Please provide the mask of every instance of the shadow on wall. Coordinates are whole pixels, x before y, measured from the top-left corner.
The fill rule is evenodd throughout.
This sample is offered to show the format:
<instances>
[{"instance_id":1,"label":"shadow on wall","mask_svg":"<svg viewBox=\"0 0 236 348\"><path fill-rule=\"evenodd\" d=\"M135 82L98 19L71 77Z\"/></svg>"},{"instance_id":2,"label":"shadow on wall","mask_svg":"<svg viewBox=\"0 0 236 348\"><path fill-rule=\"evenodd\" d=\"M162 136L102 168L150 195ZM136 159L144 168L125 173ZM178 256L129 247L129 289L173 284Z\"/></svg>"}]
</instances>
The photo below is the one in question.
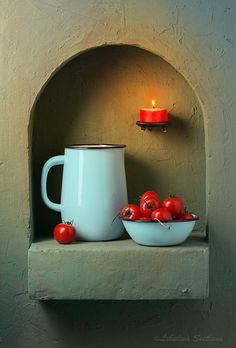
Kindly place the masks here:
<instances>
[{"instance_id":1,"label":"shadow on wall","mask_svg":"<svg viewBox=\"0 0 236 348\"><path fill-rule=\"evenodd\" d=\"M161 198L171 193L179 194L184 197L188 208L200 215L201 219L197 227L201 231L205 226L205 155L203 118L201 109L196 97L188 84L176 70L160 57L139 48L131 46L123 45L119 46L106 46L91 50L76 57L55 74L43 90L34 109L31 122L32 136L31 144L32 150L32 196L35 237L50 236L53 227L60 219L59 214L49 210L42 202L40 192L40 177L43 164L49 157L63 153L65 145L75 143L123 143L127 145L126 152L126 168L129 198L130 202L135 202L138 196L147 189L153 189L160 193ZM167 133L143 131L135 125L141 107L149 107L152 99L156 99L157 105L171 109L170 121L171 125ZM59 202L60 195L61 168L54 168L50 174L48 184L50 199Z\"/></svg>"},{"instance_id":2,"label":"shadow on wall","mask_svg":"<svg viewBox=\"0 0 236 348\"><path fill-rule=\"evenodd\" d=\"M222 342L225 338L218 335L213 335L212 332L218 332L209 326L209 318L211 310L211 302L202 300L186 301L187 300L172 301L59 301L41 302L42 309L46 314L54 328L54 334L58 341L65 343L67 346L106 347L121 347L123 342L124 347L176 347L183 347L183 343L192 343L197 341L204 345L204 337L207 344L207 337L212 339L212 347ZM199 322L203 328L205 323L205 330L201 330L201 335L199 335ZM192 330L188 331L188 321L192 324ZM203 309L199 312L199 306Z\"/></svg>"}]
</instances>

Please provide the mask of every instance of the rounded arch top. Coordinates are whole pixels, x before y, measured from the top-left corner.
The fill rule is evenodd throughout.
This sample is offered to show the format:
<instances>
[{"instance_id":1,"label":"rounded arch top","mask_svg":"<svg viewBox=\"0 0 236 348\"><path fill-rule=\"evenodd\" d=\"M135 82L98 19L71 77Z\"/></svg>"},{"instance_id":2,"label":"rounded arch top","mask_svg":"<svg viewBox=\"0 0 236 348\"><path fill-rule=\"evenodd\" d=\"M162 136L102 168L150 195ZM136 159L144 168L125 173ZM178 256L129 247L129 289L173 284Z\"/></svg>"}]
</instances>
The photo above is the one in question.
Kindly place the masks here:
<instances>
[{"instance_id":1,"label":"rounded arch top","mask_svg":"<svg viewBox=\"0 0 236 348\"><path fill-rule=\"evenodd\" d=\"M204 105L202 101L202 96L197 87L199 87L199 83L198 79L199 78L195 77L194 69L191 75L191 67L186 70L182 67L180 62L177 62L174 58L169 56L166 52L166 47L161 45L155 45L149 42L131 42L129 41L115 42L107 42L82 47L75 51L71 51L71 49L64 49L61 53L61 59L53 59L53 55L50 60L57 63L55 64L49 64L47 71L42 71L41 73L42 79L40 79L40 84L36 88L32 101L30 109L31 110L29 123L29 127L31 127L31 120L34 108L41 94L47 85L50 81L62 68L75 59L82 55L92 51L106 47L117 47L128 46L136 48L147 52L157 56L161 58L171 65L174 69L180 73L190 86L194 92L201 106L204 114Z\"/></svg>"}]
</instances>

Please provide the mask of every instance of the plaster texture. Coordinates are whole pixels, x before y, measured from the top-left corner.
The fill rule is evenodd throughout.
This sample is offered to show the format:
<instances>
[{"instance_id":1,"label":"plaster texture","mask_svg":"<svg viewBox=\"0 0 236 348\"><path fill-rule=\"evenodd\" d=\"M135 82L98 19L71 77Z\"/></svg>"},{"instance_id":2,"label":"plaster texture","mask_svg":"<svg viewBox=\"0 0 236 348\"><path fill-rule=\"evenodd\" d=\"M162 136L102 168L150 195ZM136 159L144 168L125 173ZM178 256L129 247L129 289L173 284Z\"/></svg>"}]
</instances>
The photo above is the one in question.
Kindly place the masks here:
<instances>
[{"instance_id":1,"label":"plaster texture","mask_svg":"<svg viewBox=\"0 0 236 348\"><path fill-rule=\"evenodd\" d=\"M235 347L236 275L235 197L236 147L236 96L235 92L236 78L236 1L199 0L117 1L34 0L24 1L0 1L0 31L1 35L0 46L0 133L1 150L0 169L1 220L0 267L1 310L0 327L1 347L51 347L120 347L173 347L173 340L175 347ZM95 46L119 43L138 46L161 57L172 65L190 84L202 108L205 132L206 170L206 201L210 251L210 297L206 300L143 301L54 301L45 304L29 299L27 288L27 257L32 227L30 208L30 191L29 158L31 154L31 144L28 137L28 129L32 133L31 111L43 87L61 66L77 54Z\"/></svg>"},{"instance_id":2,"label":"plaster texture","mask_svg":"<svg viewBox=\"0 0 236 348\"><path fill-rule=\"evenodd\" d=\"M209 273L209 253L208 244L200 237L191 237L183 245L171 247L142 247L129 239L107 242L78 243L69 245L60 245L53 240L46 240L32 244L29 251L29 273L28 277L30 297L37 300L83 299L114 300L187 299L196 299L208 297Z\"/></svg>"}]
</instances>

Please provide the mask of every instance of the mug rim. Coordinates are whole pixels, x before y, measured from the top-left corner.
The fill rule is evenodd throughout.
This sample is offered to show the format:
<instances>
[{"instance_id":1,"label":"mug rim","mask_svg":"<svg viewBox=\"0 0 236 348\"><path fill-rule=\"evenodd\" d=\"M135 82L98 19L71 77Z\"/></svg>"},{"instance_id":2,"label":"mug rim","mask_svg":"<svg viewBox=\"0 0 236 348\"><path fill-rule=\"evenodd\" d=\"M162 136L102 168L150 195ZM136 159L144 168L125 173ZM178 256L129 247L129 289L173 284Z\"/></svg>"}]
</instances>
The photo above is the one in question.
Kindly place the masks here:
<instances>
[{"instance_id":1,"label":"mug rim","mask_svg":"<svg viewBox=\"0 0 236 348\"><path fill-rule=\"evenodd\" d=\"M65 148L72 149L84 149L82 150L91 149L104 149L119 148L123 148L127 146L124 144L73 144L71 145L66 145Z\"/></svg>"}]
</instances>

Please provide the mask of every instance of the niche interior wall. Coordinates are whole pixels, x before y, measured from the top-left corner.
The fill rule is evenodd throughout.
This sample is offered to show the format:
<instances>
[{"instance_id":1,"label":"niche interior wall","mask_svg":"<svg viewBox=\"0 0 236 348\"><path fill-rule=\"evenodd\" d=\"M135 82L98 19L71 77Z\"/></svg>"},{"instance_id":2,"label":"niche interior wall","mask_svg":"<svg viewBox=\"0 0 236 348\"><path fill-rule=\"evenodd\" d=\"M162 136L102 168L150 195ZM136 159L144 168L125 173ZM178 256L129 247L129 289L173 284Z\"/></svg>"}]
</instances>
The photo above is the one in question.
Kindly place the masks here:
<instances>
[{"instance_id":1,"label":"niche interior wall","mask_svg":"<svg viewBox=\"0 0 236 348\"><path fill-rule=\"evenodd\" d=\"M64 145L78 143L126 143L126 167L129 201L135 203L144 190L155 189L163 198L170 194L177 194L183 196L188 208L200 216L200 220L195 229L199 231L205 231L206 203L205 137L202 111L196 96L187 82L172 66L160 57L146 50L130 45L108 45L91 49L76 56L55 73L42 90L32 111L30 128L31 132L32 194L34 231L35 237L52 236L53 227L60 219L60 215L48 209L42 202L40 191L40 177L43 164L50 157L64 152ZM166 134L159 130L147 131L142 131L135 124L139 117L139 108L144 107L149 107L152 99L156 99L157 105L165 107L170 111L170 126ZM48 185L51 198L55 201L60 202L61 166L51 171Z\"/></svg>"}]
</instances>

